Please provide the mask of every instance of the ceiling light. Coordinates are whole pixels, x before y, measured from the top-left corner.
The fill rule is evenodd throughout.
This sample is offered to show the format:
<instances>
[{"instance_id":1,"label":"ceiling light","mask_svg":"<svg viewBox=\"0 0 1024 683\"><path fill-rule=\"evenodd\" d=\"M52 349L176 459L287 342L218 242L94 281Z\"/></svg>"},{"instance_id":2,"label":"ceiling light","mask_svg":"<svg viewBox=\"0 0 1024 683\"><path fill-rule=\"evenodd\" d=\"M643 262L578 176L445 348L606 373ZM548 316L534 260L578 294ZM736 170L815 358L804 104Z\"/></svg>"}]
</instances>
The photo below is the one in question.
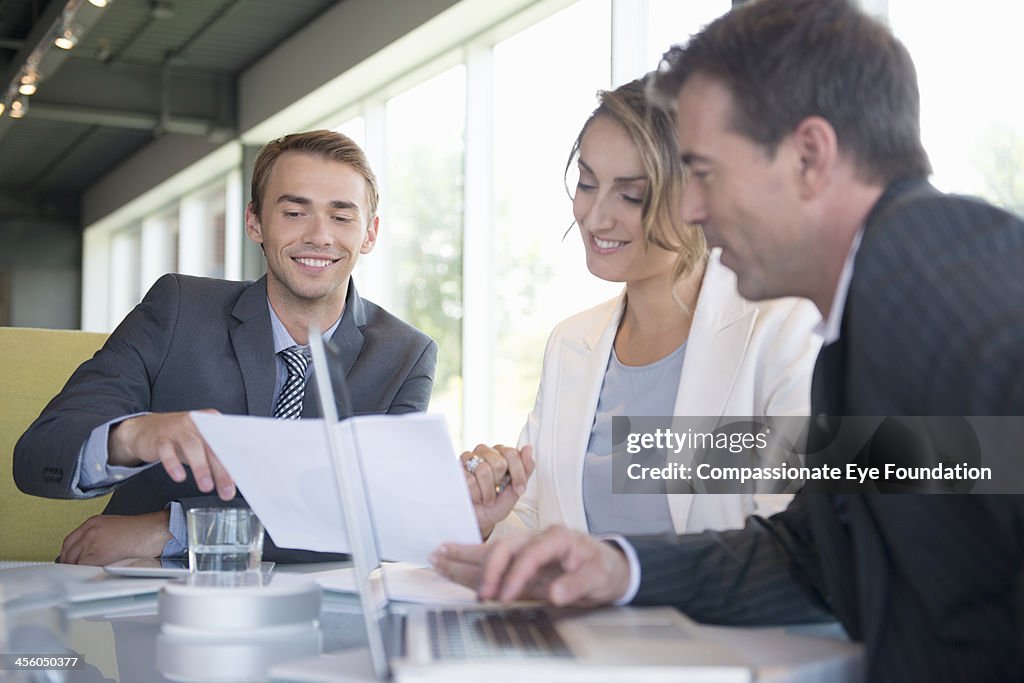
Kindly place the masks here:
<instances>
[{"instance_id":1,"label":"ceiling light","mask_svg":"<svg viewBox=\"0 0 1024 683\"><path fill-rule=\"evenodd\" d=\"M54 44L59 48L65 50L71 50L77 45L81 31L81 27L76 24L66 24L54 40Z\"/></svg>"},{"instance_id":2,"label":"ceiling light","mask_svg":"<svg viewBox=\"0 0 1024 683\"><path fill-rule=\"evenodd\" d=\"M28 100L21 96L18 96L12 101L10 106L9 117L17 119L23 118L28 113Z\"/></svg>"},{"instance_id":3,"label":"ceiling light","mask_svg":"<svg viewBox=\"0 0 1024 683\"><path fill-rule=\"evenodd\" d=\"M5 102L1 101L0 100L0 116L2 116L6 108Z\"/></svg>"},{"instance_id":4,"label":"ceiling light","mask_svg":"<svg viewBox=\"0 0 1024 683\"><path fill-rule=\"evenodd\" d=\"M87 4L81 0L54 0L52 4L63 4L63 11L49 22L43 33L34 45L25 44L24 49L32 48L30 52L21 64L11 69L10 80L0 85L4 106L0 107L0 114L21 118L27 110L27 101L23 98L36 93L41 83L39 66L54 47L70 51L82 40L85 32L83 26L75 22L76 14ZM114 0L88 0L91 4L101 7L107 7ZM86 26L91 26L99 16L94 12L87 10L85 16L89 18ZM16 96L21 97L20 103L16 106L13 100ZM5 6L3 0L0 0L0 6Z\"/></svg>"},{"instance_id":5,"label":"ceiling light","mask_svg":"<svg viewBox=\"0 0 1024 683\"><path fill-rule=\"evenodd\" d=\"M18 92L26 96L34 95L37 91L39 80L38 72L35 69L29 68L21 75Z\"/></svg>"}]
</instances>

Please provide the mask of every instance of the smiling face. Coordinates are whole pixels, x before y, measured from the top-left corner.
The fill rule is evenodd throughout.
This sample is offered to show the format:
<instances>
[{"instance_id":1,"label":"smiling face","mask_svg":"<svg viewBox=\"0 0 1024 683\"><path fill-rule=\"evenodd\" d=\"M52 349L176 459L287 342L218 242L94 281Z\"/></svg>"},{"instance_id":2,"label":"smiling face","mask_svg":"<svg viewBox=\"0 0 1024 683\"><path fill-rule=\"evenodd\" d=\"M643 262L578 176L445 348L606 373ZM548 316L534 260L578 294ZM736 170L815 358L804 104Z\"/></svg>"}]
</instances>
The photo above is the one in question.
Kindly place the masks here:
<instances>
[{"instance_id":1,"label":"smiling face","mask_svg":"<svg viewBox=\"0 0 1024 683\"><path fill-rule=\"evenodd\" d=\"M591 121L583 135L579 147L579 179L573 199L573 212L585 245L588 269L596 276L607 281L632 283L657 277L670 277L677 255L647 242L643 225L643 204L648 182L639 152L624 127L606 116L598 116Z\"/></svg>"},{"instance_id":2,"label":"smiling face","mask_svg":"<svg viewBox=\"0 0 1024 683\"><path fill-rule=\"evenodd\" d=\"M370 252L376 242L378 219L368 215L366 179L349 165L301 152L285 152L275 161L261 201L260 216L255 215L250 205L246 215L246 230L249 237L262 246L266 260L268 297L278 315L304 317L303 311L328 312L339 317L343 307L349 279L359 255Z\"/></svg>"},{"instance_id":3,"label":"smiling face","mask_svg":"<svg viewBox=\"0 0 1024 683\"><path fill-rule=\"evenodd\" d=\"M678 142L689 176L683 191L682 220L703 226L710 247L722 247L721 262L736 272L739 292L748 299L756 300L791 295L807 295L808 260L815 254L814 231L808 228L807 206L802 197L801 177L806 167L796 147L789 138L782 139L773 157L761 146L729 128L733 104L732 94L718 81L698 73L686 81L677 98Z\"/></svg>"}]
</instances>

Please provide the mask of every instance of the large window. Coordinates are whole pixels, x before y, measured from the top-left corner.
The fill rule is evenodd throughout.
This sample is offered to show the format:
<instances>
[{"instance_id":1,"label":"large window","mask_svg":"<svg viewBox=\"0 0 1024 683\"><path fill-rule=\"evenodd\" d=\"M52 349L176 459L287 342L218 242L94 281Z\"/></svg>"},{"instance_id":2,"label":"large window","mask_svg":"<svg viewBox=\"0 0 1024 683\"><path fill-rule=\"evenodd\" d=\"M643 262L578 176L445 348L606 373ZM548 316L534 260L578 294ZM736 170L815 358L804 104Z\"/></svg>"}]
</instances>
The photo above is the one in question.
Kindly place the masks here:
<instances>
[{"instance_id":1,"label":"large window","mask_svg":"<svg viewBox=\"0 0 1024 683\"><path fill-rule=\"evenodd\" d=\"M575 227L563 172L569 151L584 122L596 105L596 91L611 86L610 1L585 0L497 44L494 49L494 179L492 312L488 332L493 364L490 414L480 414L467 430L468 441L515 443L535 396L540 374L544 342L558 320L615 295L621 287L593 278L586 268L582 243ZM476 386L479 394L488 388Z\"/></svg>"},{"instance_id":2,"label":"large window","mask_svg":"<svg viewBox=\"0 0 1024 683\"><path fill-rule=\"evenodd\" d=\"M1024 216L1024 93L1011 75L1017 59L1015 50L1024 18L1024 8L1020 3L997 0L979 0L969 3L922 3L915 0L888 0L888 16L891 26L910 51L918 71L922 111L922 137L934 168L933 183L942 190L978 195Z\"/></svg>"},{"instance_id":3,"label":"large window","mask_svg":"<svg viewBox=\"0 0 1024 683\"><path fill-rule=\"evenodd\" d=\"M142 294L140 279L141 245L141 228L136 225L115 233L110 242L109 303L109 315L111 319L121 320L141 299Z\"/></svg>"},{"instance_id":4,"label":"large window","mask_svg":"<svg viewBox=\"0 0 1024 683\"><path fill-rule=\"evenodd\" d=\"M649 0L646 25L647 37L646 44L647 68L652 69L656 67L665 51L672 45L685 43L690 37L708 23L729 10L731 6L731 0L688 0L681 2L677 0Z\"/></svg>"},{"instance_id":5,"label":"large window","mask_svg":"<svg viewBox=\"0 0 1024 683\"><path fill-rule=\"evenodd\" d=\"M465 68L460 64L386 101L385 137L386 163L384 171L385 193L380 239L388 246L383 250L392 312L433 337L439 348L431 408L448 416L451 429L457 433L461 425L463 286L463 144L465 137Z\"/></svg>"},{"instance_id":6,"label":"large window","mask_svg":"<svg viewBox=\"0 0 1024 683\"><path fill-rule=\"evenodd\" d=\"M240 251L244 230L242 218L240 175L236 170L219 176L195 190L180 195L125 225L112 227L103 225L87 230L84 239L82 328L95 331L111 331L140 300L159 277L170 272L217 278L237 278L240 270Z\"/></svg>"},{"instance_id":7,"label":"large window","mask_svg":"<svg viewBox=\"0 0 1024 683\"><path fill-rule=\"evenodd\" d=\"M140 291L145 292L162 274L179 271L179 215L176 205L170 209L148 216L142 221L141 234L141 250Z\"/></svg>"},{"instance_id":8,"label":"large window","mask_svg":"<svg viewBox=\"0 0 1024 683\"><path fill-rule=\"evenodd\" d=\"M225 274L225 237L226 201L225 182L217 182L211 188L183 197L179 209L179 249L178 258L180 272L191 275L220 278Z\"/></svg>"}]
</instances>

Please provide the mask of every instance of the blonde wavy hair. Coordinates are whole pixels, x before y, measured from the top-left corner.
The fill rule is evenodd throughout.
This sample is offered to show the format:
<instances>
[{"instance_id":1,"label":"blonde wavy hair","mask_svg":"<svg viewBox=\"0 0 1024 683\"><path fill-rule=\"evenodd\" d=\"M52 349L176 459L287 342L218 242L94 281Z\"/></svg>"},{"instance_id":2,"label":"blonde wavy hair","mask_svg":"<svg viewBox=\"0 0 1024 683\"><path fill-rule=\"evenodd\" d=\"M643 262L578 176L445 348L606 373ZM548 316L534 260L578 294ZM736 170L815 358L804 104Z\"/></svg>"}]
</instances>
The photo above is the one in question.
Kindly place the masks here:
<instances>
[{"instance_id":1,"label":"blonde wavy hair","mask_svg":"<svg viewBox=\"0 0 1024 683\"><path fill-rule=\"evenodd\" d=\"M598 117L607 117L624 128L638 150L648 182L642 203L642 226L647 243L663 249L676 252L677 258L674 268L674 276L678 281L706 259L708 250L703 230L698 226L683 223L680 214L681 196L685 178L677 145L675 117L672 112L649 101L646 95L648 80L653 76L649 74L610 91L598 91L599 104L584 124L571 149L565 168L565 178L578 157L581 141L591 123Z\"/></svg>"}]
</instances>

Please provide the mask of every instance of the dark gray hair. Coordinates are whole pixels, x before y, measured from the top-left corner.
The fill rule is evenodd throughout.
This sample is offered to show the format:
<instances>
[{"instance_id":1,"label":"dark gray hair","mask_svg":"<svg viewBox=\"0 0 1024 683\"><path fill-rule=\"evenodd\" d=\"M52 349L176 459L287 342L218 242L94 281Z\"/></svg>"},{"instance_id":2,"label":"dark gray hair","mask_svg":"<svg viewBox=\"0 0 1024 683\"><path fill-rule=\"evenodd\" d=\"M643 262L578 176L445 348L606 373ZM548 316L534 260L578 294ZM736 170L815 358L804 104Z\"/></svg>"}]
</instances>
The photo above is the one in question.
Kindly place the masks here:
<instances>
[{"instance_id":1,"label":"dark gray hair","mask_svg":"<svg viewBox=\"0 0 1024 683\"><path fill-rule=\"evenodd\" d=\"M849 154L863 180L885 184L903 177L928 177L932 168L920 140L919 93L915 68L907 50L886 27L857 8L850 0L757 0L731 10L691 38L687 45L673 47L664 55L653 89L662 98L674 100L688 79L699 72L726 85L735 103L730 128L763 146L772 157L779 142L809 116L821 116L835 129L840 149Z\"/></svg>"}]
</instances>

